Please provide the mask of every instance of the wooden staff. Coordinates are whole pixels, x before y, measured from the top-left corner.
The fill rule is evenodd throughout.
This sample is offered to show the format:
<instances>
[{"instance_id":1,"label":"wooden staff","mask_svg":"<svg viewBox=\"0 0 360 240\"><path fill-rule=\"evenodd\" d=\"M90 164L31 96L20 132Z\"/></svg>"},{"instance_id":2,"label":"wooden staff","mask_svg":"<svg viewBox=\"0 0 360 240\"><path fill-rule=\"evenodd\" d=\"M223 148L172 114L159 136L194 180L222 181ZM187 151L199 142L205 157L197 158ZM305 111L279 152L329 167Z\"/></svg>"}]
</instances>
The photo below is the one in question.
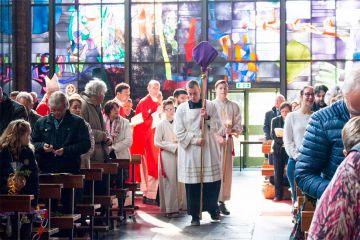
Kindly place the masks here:
<instances>
[{"instance_id":1,"label":"wooden staff","mask_svg":"<svg viewBox=\"0 0 360 240\"><path fill-rule=\"evenodd\" d=\"M200 220L202 219L203 199L203 185L204 165L204 145L202 145L201 148L201 156L200 175L200 201L199 216ZM207 70L202 74L201 78L202 80L201 93L202 103L202 107L206 112L206 98L207 88L208 70ZM201 117L201 121L200 125L201 131L201 137L203 140L205 133L205 118L203 117Z\"/></svg>"},{"instance_id":2,"label":"wooden staff","mask_svg":"<svg viewBox=\"0 0 360 240\"><path fill-rule=\"evenodd\" d=\"M201 76L202 82L201 90L202 106L203 109L206 109L206 100L208 73L208 68L209 64L213 62L216 57L217 57L218 53L216 49L212 47L210 43L206 41L201 42L194 48L192 53L194 61L201 66L201 70L202 74ZM204 172L203 174L204 168L204 146L201 146L201 157L200 180L200 203L199 216L200 220L202 219L203 197L203 178ZM200 125L201 129L201 138L204 138L205 124L205 120L202 116Z\"/></svg>"}]
</instances>

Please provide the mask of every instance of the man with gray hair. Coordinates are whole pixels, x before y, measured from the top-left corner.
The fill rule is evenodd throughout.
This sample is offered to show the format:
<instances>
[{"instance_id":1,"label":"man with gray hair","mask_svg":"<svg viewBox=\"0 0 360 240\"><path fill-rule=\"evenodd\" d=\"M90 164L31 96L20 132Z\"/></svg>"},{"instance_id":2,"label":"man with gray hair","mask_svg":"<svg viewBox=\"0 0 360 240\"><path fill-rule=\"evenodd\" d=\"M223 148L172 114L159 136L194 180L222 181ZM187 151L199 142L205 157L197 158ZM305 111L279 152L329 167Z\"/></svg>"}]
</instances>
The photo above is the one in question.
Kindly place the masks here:
<instances>
[{"instance_id":1,"label":"man with gray hair","mask_svg":"<svg viewBox=\"0 0 360 240\"><path fill-rule=\"evenodd\" d=\"M141 99L137 105L135 115L141 114L143 119L143 123L136 125L133 134L133 144L130 151L134 154L142 154L141 175L141 184L140 186L143 193L143 202L146 204L158 205L156 201L158 188L158 159L159 149L154 146L154 137L155 129L153 125L153 115L160 111L161 105L158 98L160 91L160 83L155 80L150 80L147 88L148 92L148 95Z\"/></svg>"},{"instance_id":2,"label":"man with gray hair","mask_svg":"<svg viewBox=\"0 0 360 240\"><path fill-rule=\"evenodd\" d=\"M27 92L23 91L19 92L16 98L16 101L24 106L27 112L28 116L28 118L27 119L31 126L33 128L36 122L41 116L35 112L32 108L33 108L33 98L31 94Z\"/></svg>"},{"instance_id":3,"label":"man with gray hair","mask_svg":"<svg viewBox=\"0 0 360 240\"><path fill-rule=\"evenodd\" d=\"M343 149L343 145L341 137L341 133L342 129L346 123L351 117L360 116L360 63L354 63L352 70L346 78L343 87L343 94L344 100L340 100L328 107L320 110L312 115L305 133L303 143L299 151L300 153L296 163L295 178L298 185L304 192L314 198L320 198L340 164L344 160Z\"/></svg>"},{"instance_id":4,"label":"man with gray hair","mask_svg":"<svg viewBox=\"0 0 360 240\"><path fill-rule=\"evenodd\" d=\"M32 139L36 152L40 170L41 172L50 173L68 172L71 173L79 173L80 167L80 155L87 152L90 148L90 138L87 128L83 119L74 115L69 112L69 103L64 93L57 91L51 95L48 103L52 113L38 120L35 124L32 135Z\"/></svg>"},{"instance_id":5,"label":"man with gray hair","mask_svg":"<svg viewBox=\"0 0 360 240\"><path fill-rule=\"evenodd\" d=\"M105 129L105 125L102 114L101 109L101 103L103 102L107 89L106 84L102 81L98 79L95 79L88 82L85 87L85 92L81 93L82 101L82 109L81 114L85 121L89 123L92 129L94 135L95 143L95 149L91 157L91 162L104 162L107 157L107 149L110 144L111 146L111 140L107 135Z\"/></svg>"},{"instance_id":6,"label":"man with gray hair","mask_svg":"<svg viewBox=\"0 0 360 240\"><path fill-rule=\"evenodd\" d=\"M46 116L39 119L35 124L32 134L32 141L35 147L36 160L38 161L40 172L45 173L65 173L80 174L80 164L81 162L80 155L86 153L91 147L89 132L83 119L70 113L68 101L64 93L57 91L50 96L48 103L51 113ZM62 194L62 203L64 207L64 213L71 213L71 205L70 192L64 191Z\"/></svg>"}]
</instances>

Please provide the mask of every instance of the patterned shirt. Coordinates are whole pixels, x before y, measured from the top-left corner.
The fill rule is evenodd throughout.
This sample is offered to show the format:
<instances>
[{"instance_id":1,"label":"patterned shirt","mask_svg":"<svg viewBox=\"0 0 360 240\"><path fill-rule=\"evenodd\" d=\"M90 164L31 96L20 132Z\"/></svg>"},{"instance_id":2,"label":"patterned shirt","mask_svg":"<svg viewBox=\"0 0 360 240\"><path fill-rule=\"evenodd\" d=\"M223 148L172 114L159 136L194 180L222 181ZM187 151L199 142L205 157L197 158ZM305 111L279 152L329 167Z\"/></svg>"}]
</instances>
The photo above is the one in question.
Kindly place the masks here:
<instances>
[{"instance_id":1,"label":"patterned shirt","mask_svg":"<svg viewBox=\"0 0 360 240\"><path fill-rule=\"evenodd\" d=\"M338 168L332 180L319 201L311 224L308 239L360 239L360 152L351 152Z\"/></svg>"}]
</instances>

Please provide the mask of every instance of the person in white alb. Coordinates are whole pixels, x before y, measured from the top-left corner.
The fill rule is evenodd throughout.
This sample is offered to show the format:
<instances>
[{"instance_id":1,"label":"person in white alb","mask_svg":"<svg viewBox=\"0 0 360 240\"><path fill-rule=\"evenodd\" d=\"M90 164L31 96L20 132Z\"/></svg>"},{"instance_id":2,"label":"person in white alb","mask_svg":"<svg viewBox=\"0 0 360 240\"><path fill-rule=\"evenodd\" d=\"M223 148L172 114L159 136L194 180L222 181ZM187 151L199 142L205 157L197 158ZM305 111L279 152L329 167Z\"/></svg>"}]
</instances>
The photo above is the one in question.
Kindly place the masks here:
<instances>
[{"instance_id":1,"label":"person in white alb","mask_svg":"<svg viewBox=\"0 0 360 240\"><path fill-rule=\"evenodd\" d=\"M166 213L166 217L176 217L181 210L186 210L186 201L184 184L178 182L177 175L177 152L178 146L173 124L175 109L172 99L163 101L162 106L166 119L163 119L156 127L154 140L155 146L160 149L159 158L159 182L160 204L161 212Z\"/></svg>"},{"instance_id":2,"label":"person in white alb","mask_svg":"<svg viewBox=\"0 0 360 240\"><path fill-rule=\"evenodd\" d=\"M188 214L192 216L191 226L200 226L200 203L201 181L201 151L203 151L203 157L204 161L203 170L203 197L202 202L203 206L202 211L208 211L213 220L220 220L220 216L217 202L221 184L221 179L220 154L218 144L224 142L220 134L222 130L218 114L214 104L209 101L205 101L206 106L204 110L202 106L202 101L200 98L200 88L197 81L192 80L188 82L186 87L189 97L189 101L180 104L176 111L175 120L175 130L178 141L178 180L185 184L187 199ZM204 135L201 136L200 122L202 117L205 119L204 130Z\"/></svg>"},{"instance_id":3,"label":"person in white alb","mask_svg":"<svg viewBox=\"0 0 360 240\"><path fill-rule=\"evenodd\" d=\"M233 136L237 137L242 132L241 119L241 114L239 106L235 102L231 101L227 98L228 90L228 83L224 80L218 80L215 84L216 95L216 99L212 101L217 109L221 122L224 127L224 132L221 133L224 139L224 144L220 145L221 162L222 172L222 180L219 197L219 209L222 214L226 215L230 214L225 205L225 201L230 200L231 194L232 178L234 145Z\"/></svg>"}]
</instances>

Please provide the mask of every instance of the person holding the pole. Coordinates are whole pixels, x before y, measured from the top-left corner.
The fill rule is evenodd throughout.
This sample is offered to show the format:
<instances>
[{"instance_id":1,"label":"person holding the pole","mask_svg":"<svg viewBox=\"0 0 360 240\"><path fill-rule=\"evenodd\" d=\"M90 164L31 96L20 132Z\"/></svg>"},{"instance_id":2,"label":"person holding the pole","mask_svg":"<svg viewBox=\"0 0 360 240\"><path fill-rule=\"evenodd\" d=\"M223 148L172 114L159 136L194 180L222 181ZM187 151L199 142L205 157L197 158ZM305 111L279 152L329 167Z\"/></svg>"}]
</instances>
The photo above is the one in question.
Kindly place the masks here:
<instances>
[{"instance_id":1,"label":"person holding the pole","mask_svg":"<svg viewBox=\"0 0 360 240\"><path fill-rule=\"evenodd\" d=\"M232 177L234 145L233 136L237 137L242 132L241 119L241 114L239 106L235 102L231 101L227 98L228 90L228 83L224 80L218 80L215 84L216 95L216 99L212 101L217 109L221 122L221 123L225 130L222 134L224 140L224 144L220 145L221 162L222 172L222 180L219 197L219 209L222 214L226 215L230 214L225 205L225 201L230 200L231 193Z\"/></svg>"},{"instance_id":2,"label":"person holding the pole","mask_svg":"<svg viewBox=\"0 0 360 240\"><path fill-rule=\"evenodd\" d=\"M218 146L219 142L223 142L223 138L218 134L223 131L217 111L213 103L207 100L202 101L200 93L200 87L197 81L192 80L187 83L186 89L189 97L189 101L180 104L176 112L175 119L175 131L178 142L178 178L179 182L185 183L186 192L187 198L188 214L192 216L191 226L200 226L201 211L208 211L212 219L217 221L221 219L217 203L221 184L220 154ZM201 126L201 122L205 123Z\"/></svg>"}]
</instances>

